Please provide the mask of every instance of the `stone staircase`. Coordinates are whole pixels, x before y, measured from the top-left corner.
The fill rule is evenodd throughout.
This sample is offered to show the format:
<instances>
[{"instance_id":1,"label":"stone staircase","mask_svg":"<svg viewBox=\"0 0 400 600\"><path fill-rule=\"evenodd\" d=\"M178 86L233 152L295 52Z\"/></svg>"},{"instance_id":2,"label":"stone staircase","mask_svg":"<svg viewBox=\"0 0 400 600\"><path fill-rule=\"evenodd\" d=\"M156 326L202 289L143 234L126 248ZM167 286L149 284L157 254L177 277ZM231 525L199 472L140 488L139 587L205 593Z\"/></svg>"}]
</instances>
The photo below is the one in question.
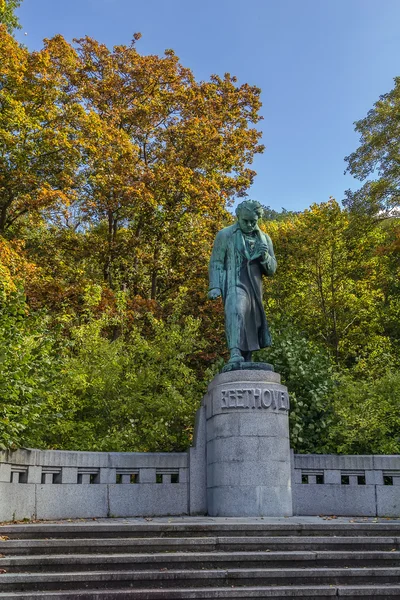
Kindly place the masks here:
<instances>
[{"instance_id":1,"label":"stone staircase","mask_svg":"<svg viewBox=\"0 0 400 600\"><path fill-rule=\"evenodd\" d=\"M126 598L145 600L222 599L305 598L322 599L336 597L351 599L376 598L380 600L400 598L400 521L366 522L361 520L285 519L186 519L175 518L150 521L129 519L11 525L0 526L0 600L122 600Z\"/></svg>"}]
</instances>

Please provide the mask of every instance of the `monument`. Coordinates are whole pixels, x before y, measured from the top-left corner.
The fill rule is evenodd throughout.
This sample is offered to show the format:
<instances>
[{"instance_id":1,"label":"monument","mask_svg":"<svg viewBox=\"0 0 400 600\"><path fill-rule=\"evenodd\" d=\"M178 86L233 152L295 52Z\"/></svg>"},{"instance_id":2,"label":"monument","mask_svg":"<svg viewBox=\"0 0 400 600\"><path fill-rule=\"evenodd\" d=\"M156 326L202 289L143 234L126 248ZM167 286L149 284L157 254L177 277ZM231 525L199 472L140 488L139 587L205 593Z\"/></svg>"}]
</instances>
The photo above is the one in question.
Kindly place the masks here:
<instances>
[{"instance_id":1,"label":"monument","mask_svg":"<svg viewBox=\"0 0 400 600\"><path fill-rule=\"evenodd\" d=\"M287 388L280 384L280 376L269 364L252 362L252 352L271 345L271 338L262 302L262 277L274 275L277 265L271 240L257 225L262 213L262 206L256 201L244 201L236 208L237 222L219 232L216 236L209 267L210 281L209 298L215 299L221 296L224 304L226 336L230 357L221 374L217 375L210 384L199 413L204 426L196 428L205 434L207 505L209 516L292 516L290 451L288 419L289 399Z\"/></svg>"},{"instance_id":2,"label":"monument","mask_svg":"<svg viewBox=\"0 0 400 600\"><path fill-rule=\"evenodd\" d=\"M241 363L251 363L252 352L271 345L271 338L262 302L262 275L273 276L277 266L271 238L259 229L257 222L262 215L262 206L256 201L244 201L236 208L237 222L219 231L215 239L209 267L209 298L214 299L222 295L225 312L225 330L230 356L228 369L249 368L250 365L241 365ZM262 368L260 364L255 363L255 368Z\"/></svg>"}]
</instances>

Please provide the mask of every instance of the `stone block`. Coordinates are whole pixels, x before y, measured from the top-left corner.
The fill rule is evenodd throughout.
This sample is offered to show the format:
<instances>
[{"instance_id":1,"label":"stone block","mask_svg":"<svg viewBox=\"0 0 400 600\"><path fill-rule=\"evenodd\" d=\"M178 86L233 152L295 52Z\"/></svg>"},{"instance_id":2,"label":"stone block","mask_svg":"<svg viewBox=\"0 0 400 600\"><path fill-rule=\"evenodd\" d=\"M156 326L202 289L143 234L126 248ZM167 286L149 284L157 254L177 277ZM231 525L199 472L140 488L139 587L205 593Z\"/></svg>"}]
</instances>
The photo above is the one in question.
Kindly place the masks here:
<instances>
[{"instance_id":1,"label":"stone block","mask_svg":"<svg viewBox=\"0 0 400 600\"><path fill-rule=\"evenodd\" d=\"M391 486L387 485L376 485L377 509L377 516L386 517L395 517L400 518L400 486L394 485Z\"/></svg>"},{"instance_id":2,"label":"stone block","mask_svg":"<svg viewBox=\"0 0 400 600\"><path fill-rule=\"evenodd\" d=\"M260 412L275 413L284 412L286 413L289 407L289 399L287 389L282 385L265 381L266 382L245 383L229 383L216 387L208 396L206 404L206 418L209 419L215 415L228 413L254 413L254 415Z\"/></svg>"},{"instance_id":3,"label":"stone block","mask_svg":"<svg viewBox=\"0 0 400 600\"><path fill-rule=\"evenodd\" d=\"M161 484L131 485L124 486L120 485L109 485L110 516L117 517L154 516L183 515L188 514L188 485L179 483L168 485Z\"/></svg>"},{"instance_id":4,"label":"stone block","mask_svg":"<svg viewBox=\"0 0 400 600\"><path fill-rule=\"evenodd\" d=\"M206 436L207 442L211 439L222 437L240 436L240 428L241 418L246 415L240 414L236 414L232 413L228 415L227 414L215 415L212 420L212 426L211 428L207 422Z\"/></svg>"},{"instance_id":5,"label":"stone block","mask_svg":"<svg viewBox=\"0 0 400 600\"><path fill-rule=\"evenodd\" d=\"M293 511L295 515L313 516L318 515L355 516L376 516L375 486L371 485L353 486L347 485L325 484L318 485L296 484L293 487Z\"/></svg>"},{"instance_id":6,"label":"stone block","mask_svg":"<svg viewBox=\"0 0 400 600\"><path fill-rule=\"evenodd\" d=\"M292 509L290 493L286 486L270 486L266 487L262 486L247 486L235 485L210 489L209 488L207 493L209 510L209 515L216 517L220 516L233 517L270 516L292 516Z\"/></svg>"},{"instance_id":7,"label":"stone block","mask_svg":"<svg viewBox=\"0 0 400 600\"><path fill-rule=\"evenodd\" d=\"M31 519L36 517L35 512L35 484L12 484L4 482L0 482L0 521L9 521L14 520Z\"/></svg>"},{"instance_id":8,"label":"stone block","mask_svg":"<svg viewBox=\"0 0 400 600\"><path fill-rule=\"evenodd\" d=\"M280 374L272 371L266 372L267 371L247 370L236 371L231 371L226 373L222 373L216 376L210 383L207 390L210 392L218 386L233 383L255 383L262 382L260 383L270 382L279 384L281 380Z\"/></svg>"},{"instance_id":9,"label":"stone block","mask_svg":"<svg viewBox=\"0 0 400 600\"><path fill-rule=\"evenodd\" d=\"M207 446L207 464L228 460L234 463L247 461L251 462L258 461L262 464L272 461L287 461L287 457L290 451L288 438L247 436L231 436L210 440Z\"/></svg>"},{"instance_id":10,"label":"stone block","mask_svg":"<svg viewBox=\"0 0 400 600\"><path fill-rule=\"evenodd\" d=\"M27 481L27 483L40 484L42 480L42 467L38 466L28 466Z\"/></svg>"},{"instance_id":11,"label":"stone block","mask_svg":"<svg viewBox=\"0 0 400 600\"><path fill-rule=\"evenodd\" d=\"M102 484L115 484L116 482L116 469L114 468L100 468L99 477L99 483Z\"/></svg>"},{"instance_id":12,"label":"stone block","mask_svg":"<svg viewBox=\"0 0 400 600\"><path fill-rule=\"evenodd\" d=\"M108 462L106 466L110 468L128 469L132 469L136 470L144 468L171 469L177 469L187 467L187 452L176 453L172 452L158 453L141 453L108 453Z\"/></svg>"},{"instance_id":13,"label":"stone block","mask_svg":"<svg viewBox=\"0 0 400 600\"><path fill-rule=\"evenodd\" d=\"M400 455L375 455L372 457L373 463L373 469L390 470L396 470L400 471Z\"/></svg>"},{"instance_id":14,"label":"stone block","mask_svg":"<svg viewBox=\"0 0 400 600\"><path fill-rule=\"evenodd\" d=\"M265 516L286 516L288 517L293 515L293 509L291 485L287 483L287 477L286 480L286 485L263 486L260 491L260 512Z\"/></svg>"},{"instance_id":15,"label":"stone block","mask_svg":"<svg viewBox=\"0 0 400 600\"><path fill-rule=\"evenodd\" d=\"M217 438L210 441L207 446L207 464L228 460L234 462L253 461L257 460L259 453L259 437L239 436L232 436L230 437Z\"/></svg>"},{"instance_id":16,"label":"stone block","mask_svg":"<svg viewBox=\"0 0 400 600\"><path fill-rule=\"evenodd\" d=\"M324 484L336 484L340 485L341 483L341 472L340 470L332 469L327 469L325 470L324 471Z\"/></svg>"},{"instance_id":17,"label":"stone block","mask_svg":"<svg viewBox=\"0 0 400 600\"><path fill-rule=\"evenodd\" d=\"M193 439L193 443L192 447L197 449L201 448L205 448L206 442L206 425L205 410L205 406L203 403L196 412Z\"/></svg>"},{"instance_id":18,"label":"stone block","mask_svg":"<svg viewBox=\"0 0 400 600\"><path fill-rule=\"evenodd\" d=\"M203 404L197 411L196 416L194 438L194 446L190 448L188 452L189 472L189 482L188 486L189 496L189 514L194 515L207 513L206 478L206 422L205 407Z\"/></svg>"},{"instance_id":19,"label":"stone block","mask_svg":"<svg viewBox=\"0 0 400 600\"><path fill-rule=\"evenodd\" d=\"M37 451L35 464L50 467L70 467L93 468L108 467L108 453L102 452L65 451L61 450L57 451L53 450L45 450L41 451Z\"/></svg>"},{"instance_id":20,"label":"stone block","mask_svg":"<svg viewBox=\"0 0 400 600\"><path fill-rule=\"evenodd\" d=\"M179 483L189 483L189 469L184 468L180 468L178 472Z\"/></svg>"},{"instance_id":21,"label":"stone block","mask_svg":"<svg viewBox=\"0 0 400 600\"><path fill-rule=\"evenodd\" d=\"M353 471L369 469L373 469L373 456L353 455L322 455L314 454L304 455L300 455L294 455L295 463L295 468L323 470L327 469L334 470L353 470Z\"/></svg>"},{"instance_id":22,"label":"stone block","mask_svg":"<svg viewBox=\"0 0 400 600\"><path fill-rule=\"evenodd\" d=\"M11 471L11 483L15 484L19 484L20 480L20 475L22 474L18 471Z\"/></svg>"},{"instance_id":23,"label":"stone block","mask_svg":"<svg viewBox=\"0 0 400 600\"><path fill-rule=\"evenodd\" d=\"M14 451L6 451L6 455L7 457L5 461L13 464L22 466L35 465L37 464L37 457L41 452L40 450L30 449L19 449Z\"/></svg>"},{"instance_id":24,"label":"stone block","mask_svg":"<svg viewBox=\"0 0 400 600\"><path fill-rule=\"evenodd\" d=\"M300 469L294 469L292 472L292 484L301 484L302 482L302 473Z\"/></svg>"},{"instance_id":25,"label":"stone block","mask_svg":"<svg viewBox=\"0 0 400 600\"><path fill-rule=\"evenodd\" d=\"M11 481L11 464L1 463L0 466L0 482L10 483Z\"/></svg>"},{"instance_id":26,"label":"stone block","mask_svg":"<svg viewBox=\"0 0 400 600\"><path fill-rule=\"evenodd\" d=\"M194 515L201 515L207 513L206 478L206 462L205 451L199 456L198 450L194 448L190 448L189 450L190 472L188 490L189 488L189 514Z\"/></svg>"},{"instance_id":27,"label":"stone block","mask_svg":"<svg viewBox=\"0 0 400 600\"><path fill-rule=\"evenodd\" d=\"M154 468L141 468L139 472L139 483L142 484L152 484L156 483L156 469Z\"/></svg>"},{"instance_id":28,"label":"stone block","mask_svg":"<svg viewBox=\"0 0 400 600\"><path fill-rule=\"evenodd\" d=\"M260 419L256 417L256 418L251 414L242 414L238 415L239 429L239 435L251 435L273 437L284 437L289 438L288 419L287 415L281 412L279 413L269 413L267 418Z\"/></svg>"},{"instance_id":29,"label":"stone block","mask_svg":"<svg viewBox=\"0 0 400 600\"><path fill-rule=\"evenodd\" d=\"M210 464L207 469L207 483L208 487L239 486L265 486L270 485L287 486L290 476L290 465L285 461L271 461L268 463L253 462L235 463L228 461Z\"/></svg>"},{"instance_id":30,"label":"stone block","mask_svg":"<svg viewBox=\"0 0 400 600\"><path fill-rule=\"evenodd\" d=\"M289 439L288 416L283 413L269 413L262 418L257 414L238 412L232 413L215 415L212 419L212 427L208 422L206 436L207 441L220 437L243 436L274 437L279 437Z\"/></svg>"},{"instance_id":31,"label":"stone block","mask_svg":"<svg viewBox=\"0 0 400 600\"><path fill-rule=\"evenodd\" d=\"M37 519L55 519L78 518L95 518L108 516L108 502L107 485L97 484L82 485L76 484L64 484L60 485L36 485L37 501Z\"/></svg>"},{"instance_id":32,"label":"stone block","mask_svg":"<svg viewBox=\"0 0 400 600\"><path fill-rule=\"evenodd\" d=\"M267 437L259 436L258 460L261 462L269 462L270 460L277 461L284 461L285 463L289 463L290 468L290 448L289 437L282 437L278 436L274 437Z\"/></svg>"},{"instance_id":33,"label":"stone block","mask_svg":"<svg viewBox=\"0 0 400 600\"><path fill-rule=\"evenodd\" d=\"M78 480L78 468L76 467L62 467L61 474L61 483L64 484L77 484Z\"/></svg>"}]
</instances>

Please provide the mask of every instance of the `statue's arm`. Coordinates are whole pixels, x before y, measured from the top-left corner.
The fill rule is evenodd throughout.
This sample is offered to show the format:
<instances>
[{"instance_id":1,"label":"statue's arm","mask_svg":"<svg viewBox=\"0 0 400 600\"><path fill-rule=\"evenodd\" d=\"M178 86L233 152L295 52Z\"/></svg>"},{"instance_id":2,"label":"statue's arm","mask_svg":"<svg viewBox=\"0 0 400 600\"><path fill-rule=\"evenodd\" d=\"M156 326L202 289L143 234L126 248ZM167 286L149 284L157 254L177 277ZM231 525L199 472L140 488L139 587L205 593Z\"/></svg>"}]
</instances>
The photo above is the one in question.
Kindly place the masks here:
<instances>
[{"instance_id":1,"label":"statue's arm","mask_svg":"<svg viewBox=\"0 0 400 600\"><path fill-rule=\"evenodd\" d=\"M224 277L224 270L225 256L227 244L227 239L223 230L218 232L215 239L209 265L209 298L217 298L222 292L222 284Z\"/></svg>"},{"instance_id":2,"label":"statue's arm","mask_svg":"<svg viewBox=\"0 0 400 600\"><path fill-rule=\"evenodd\" d=\"M264 234L266 244L268 248L264 254L263 259L259 262L265 275L272 276L275 272L277 267L277 263L274 252L271 238L268 235Z\"/></svg>"}]
</instances>

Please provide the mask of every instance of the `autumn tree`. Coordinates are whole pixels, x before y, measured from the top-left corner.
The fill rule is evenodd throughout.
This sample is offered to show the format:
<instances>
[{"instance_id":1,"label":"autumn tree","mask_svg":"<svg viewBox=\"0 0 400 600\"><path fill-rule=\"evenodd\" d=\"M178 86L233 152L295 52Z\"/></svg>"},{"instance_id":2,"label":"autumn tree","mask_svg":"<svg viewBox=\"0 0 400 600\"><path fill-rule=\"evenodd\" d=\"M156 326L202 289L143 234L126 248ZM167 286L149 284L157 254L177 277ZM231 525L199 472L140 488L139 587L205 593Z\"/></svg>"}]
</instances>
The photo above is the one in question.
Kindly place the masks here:
<instances>
[{"instance_id":1,"label":"autumn tree","mask_svg":"<svg viewBox=\"0 0 400 600\"><path fill-rule=\"evenodd\" d=\"M64 205L70 201L76 184L75 177L80 160L75 121L83 114L81 107L69 99L66 82L51 62L48 49L31 53L16 42L3 25L0 29L0 234L4 234L7 229L23 216L37 214L45 208L59 204Z\"/></svg>"},{"instance_id":2,"label":"autumn tree","mask_svg":"<svg viewBox=\"0 0 400 600\"><path fill-rule=\"evenodd\" d=\"M213 75L209 82L197 82L190 70L182 66L172 50L168 50L163 57L140 55L135 46L140 36L136 35L130 46L116 46L112 50L90 38L79 40L73 50L77 62L72 65L59 60L60 48L68 44L59 36L49 41L47 47L70 84L73 96L84 106L89 117L85 125L83 165L84 181L80 193L81 212L92 223L106 223L106 241L102 250L104 280L113 287L117 278L135 292L155 299L167 284L172 267L187 265L189 247L189 261L197 259L196 240L204 238L210 241L225 215L225 206L237 196L245 193L256 174L249 167L255 154L263 149L259 143L260 133L253 125L259 121L260 90L247 84L237 85L235 78L227 74L223 78ZM127 250L126 239L130 247L130 269L122 268L122 249ZM173 255L167 249L175 243Z\"/></svg>"},{"instance_id":3,"label":"autumn tree","mask_svg":"<svg viewBox=\"0 0 400 600\"><path fill-rule=\"evenodd\" d=\"M35 265L28 261L24 253L24 242L15 240L11 243L0 236L0 303L5 302L11 293L16 293L18 288L23 286L24 282L33 277L36 269Z\"/></svg>"},{"instance_id":4,"label":"autumn tree","mask_svg":"<svg viewBox=\"0 0 400 600\"><path fill-rule=\"evenodd\" d=\"M355 129L360 135L360 146L345 159L348 163L347 171L361 181L366 181L360 189L354 192L348 190L344 204L355 212L381 218L400 213L400 131L399 124L400 102L400 77L395 77L395 86L391 91L381 96L364 119L355 122Z\"/></svg>"},{"instance_id":5,"label":"autumn tree","mask_svg":"<svg viewBox=\"0 0 400 600\"><path fill-rule=\"evenodd\" d=\"M22 0L0 0L0 24L4 24L8 32L8 33L12 34L15 29L21 29L21 26L17 17L15 14L15 10L20 6Z\"/></svg>"},{"instance_id":6,"label":"autumn tree","mask_svg":"<svg viewBox=\"0 0 400 600\"><path fill-rule=\"evenodd\" d=\"M190 442L195 409L209 378L218 371L224 346L223 306L206 301L207 265L215 232L234 220L227 208L248 189L256 173L250 167L255 154L263 150L258 129L261 91L226 75L199 82L170 49L162 56L142 56L137 49L138 34L130 45L110 48L88 37L70 44L60 36L45 41L42 51L30 53L18 45L3 25L0 31L0 344L5 366L0 375L0 444L111 450L183 450ZM400 341L400 220L379 218L396 207L396 138L395 107L398 81L395 88L359 125L364 147L349 157L349 167L365 178L379 167L382 177L351 197L345 210L333 199L299 213L265 207L262 226L273 238L279 266L276 276L265 282L265 300L275 336L275 345L260 352L260 359L273 362L291 391L291 442L298 452L396 450L397 445L383 442L386 435L398 435L397 400ZM381 410L373 411L380 385L391 392Z\"/></svg>"}]
</instances>

